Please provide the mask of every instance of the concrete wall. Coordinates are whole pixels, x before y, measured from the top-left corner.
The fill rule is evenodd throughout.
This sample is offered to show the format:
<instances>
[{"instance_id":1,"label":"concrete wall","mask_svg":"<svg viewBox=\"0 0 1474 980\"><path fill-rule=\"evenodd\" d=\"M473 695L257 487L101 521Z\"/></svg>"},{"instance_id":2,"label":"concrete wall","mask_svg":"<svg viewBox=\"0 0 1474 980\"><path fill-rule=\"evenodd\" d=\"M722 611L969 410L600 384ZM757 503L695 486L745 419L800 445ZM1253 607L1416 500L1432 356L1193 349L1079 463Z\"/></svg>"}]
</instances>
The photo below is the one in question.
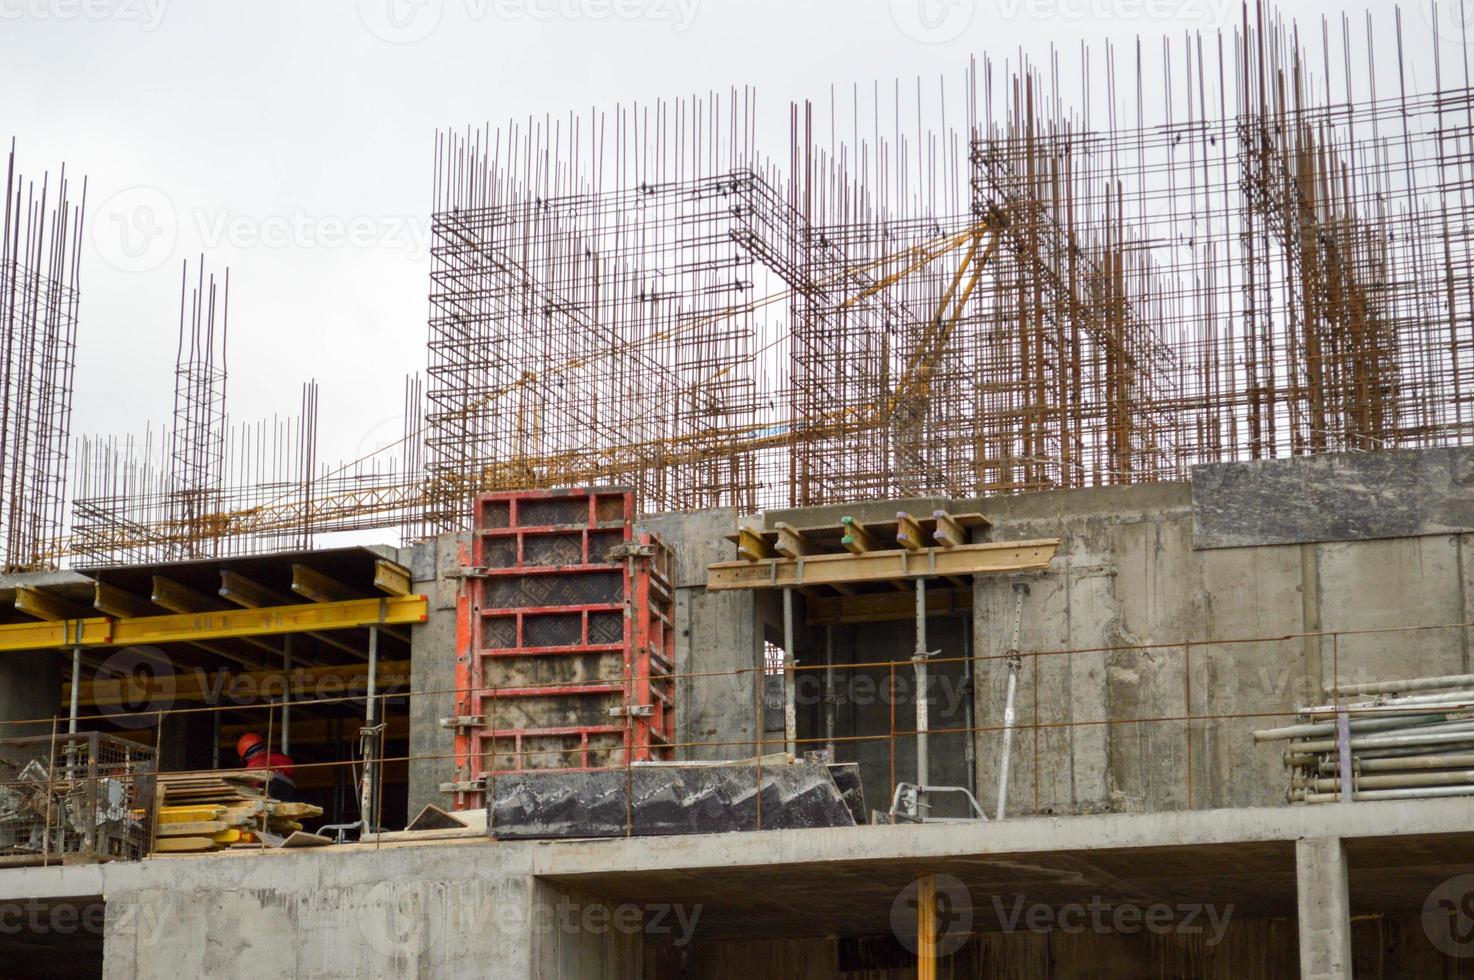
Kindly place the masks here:
<instances>
[{"instance_id":1,"label":"concrete wall","mask_svg":"<svg viewBox=\"0 0 1474 980\"><path fill-rule=\"evenodd\" d=\"M765 616L758 613L758 597L748 592L706 592L707 565L730 558L733 546L723 538L739 526L736 510L725 508L686 514L655 515L641 522L676 551L676 671L688 674L718 673L726 676L693 676L678 686L676 711L678 758L708 760L747 758L753 756L757 695L753 671L762 661Z\"/></svg>"},{"instance_id":2,"label":"concrete wall","mask_svg":"<svg viewBox=\"0 0 1474 980\"><path fill-rule=\"evenodd\" d=\"M1327 471L1356 486L1357 457L1244 464L1228 486L1235 505L1224 502L1224 468L1214 467L1210 484L1122 487L993 498L978 504L995 522L990 541L1057 536L1064 542L1048 573L1025 577L1032 588L1023 608L1023 650L1084 652L1025 659L1019 704L1021 722L1010 795L1014 812L1066 813L1281 804L1286 781L1279 744L1255 745L1249 733L1280 721L1275 717L1222 717L1232 715L1288 713L1340 682L1465 672L1471 669L1467 628L1305 638L1300 633L1462 624L1474 619L1469 571L1474 542L1468 532L1379 537L1402 526L1380 527L1374 498L1326 492ZM1254 518L1297 485L1297 473L1331 505L1348 509L1333 520L1317 513L1298 526L1301 543L1260 543ZM974 589L977 654L1001 658L1010 644L1014 577L987 577ZM1003 660L978 665L978 726L1001 724L1007 671ZM1447 452L1430 459L1430 478L1418 484L1419 454L1403 454L1404 478L1429 493L1463 493L1462 484L1447 481ZM1000 734L979 734L978 773L985 800L993 799ZM1200 550L1193 526L1212 507L1216 548ZM1298 531L1289 521L1274 521L1262 528L1264 542L1279 542ZM1433 500L1422 505L1450 521L1461 511ZM1357 540L1312 540L1340 532ZM1131 724L1134 719L1169 717L1180 720ZM1220 641L1277 637L1242 644Z\"/></svg>"},{"instance_id":3,"label":"concrete wall","mask_svg":"<svg viewBox=\"0 0 1474 980\"><path fill-rule=\"evenodd\" d=\"M1192 484L1141 485L963 500L891 500L768 512L758 519L801 526L835 523L847 513L865 520L893 519L896 511L981 510L995 522L983 541L1060 537L1060 552L1046 573L978 577L968 637L963 617L929 619L930 647L945 657L981 656L974 683L976 786L989 811L994 807L1015 582L1029 583L1020 632L1027 657L1021 675L1010 809L1015 813L1074 813L1276 804L1283 801L1282 745L1255 745L1249 735L1340 681L1470 671L1470 639L1466 629L1308 637L1303 633L1449 625L1474 621L1474 525L1474 450L1443 450L1234 464L1205 468ZM731 558L735 510L652 516L646 523L677 550L676 610L679 671L747 673L691 679L679 694L678 736L687 759L738 758L752 754L757 696L754 674L766 638L782 640L781 604L776 593L706 592L706 565ZM911 779L915 745L902 738L892 760L887 669L838 674L853 683L837 691L837 758L860 761L869 804L884 809L894 779ZM417 550L416 579L432 599L431 621L416 633L414 683L419 691L453 687L454 540ZM835 629L836 660L841 663L910 658L914 626L908 621ZM414 699L411 754L450 755L450 736L434 722L453 711L448 696ZM933 726L942 730L966 725L965 685L957 664L937 667L931 689ZM932 738L932 782L969 785L965 739L942 735ZM433 786L452 777L449 759L411 763L411 813L425 802L444 802ZM812 683L801 687L800 738L823 739L823 707ZM822 665L823 631L805 627L799 596L796 652L802 666ZM894 708L896 731L913 729L912 674L906 667ZM1298 489L1304 499L1275 512Z\"/></svg>"},{"instance_id":4,"label":"concrete wall","mask_svg":"<svg viewBox=\"0 0 1474 980\"><path fill-rule=\"evenodd\" d=\"M468 862L465 848L416 847L341 853L275 853L170 862L167 874L143 872L133 886L107 890L103 961L105 980L174 976L229 978L293 977L302 980L360 977L491 978L498 980L627 980L640 974L643 939L637 928L617 928L611 906L540 882L529 873L528 848L483 847Z\"/></svg>"},{"instance_id":5,"label":"concrete wall","mask_svg":"<svg viewBox=\"0 0 1474 980\"><path fill-rule=\"evenodd\" d=\"M454 732L439 725L439 720L456 715L454 694L456 658L456 604L460 583L460 551L464 548L469 554L470 534L446 534L405 549L403 561L411 570L415 590L429 597L428 621L412 632L411 681L414 692L425 692L409 699L410 724L408 776L408 812L411 818L429 803L448 808L451 797L438 791L438 784L455 780Z\"/></svg>"}]
</instances>

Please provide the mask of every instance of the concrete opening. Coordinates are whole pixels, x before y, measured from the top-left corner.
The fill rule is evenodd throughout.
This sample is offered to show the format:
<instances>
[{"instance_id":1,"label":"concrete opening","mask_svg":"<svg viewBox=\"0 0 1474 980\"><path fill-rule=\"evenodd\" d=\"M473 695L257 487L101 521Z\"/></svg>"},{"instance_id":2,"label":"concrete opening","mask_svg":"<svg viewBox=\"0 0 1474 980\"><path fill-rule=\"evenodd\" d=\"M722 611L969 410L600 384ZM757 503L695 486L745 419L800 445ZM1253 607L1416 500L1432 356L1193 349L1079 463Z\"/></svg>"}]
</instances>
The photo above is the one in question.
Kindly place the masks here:
<instances>
[{"instance_id":1,"label":"concrete opening","mask_svg":"<svg viewBox=\"0 0 1474 980\"><path fill-rule=\"evenodd\" d=\"M9 978L33 978L37 980L69 980L73 978L100 978L103 974L105 903L100 896L0 901L0 975Z\"/></svg>"}]
</instances>

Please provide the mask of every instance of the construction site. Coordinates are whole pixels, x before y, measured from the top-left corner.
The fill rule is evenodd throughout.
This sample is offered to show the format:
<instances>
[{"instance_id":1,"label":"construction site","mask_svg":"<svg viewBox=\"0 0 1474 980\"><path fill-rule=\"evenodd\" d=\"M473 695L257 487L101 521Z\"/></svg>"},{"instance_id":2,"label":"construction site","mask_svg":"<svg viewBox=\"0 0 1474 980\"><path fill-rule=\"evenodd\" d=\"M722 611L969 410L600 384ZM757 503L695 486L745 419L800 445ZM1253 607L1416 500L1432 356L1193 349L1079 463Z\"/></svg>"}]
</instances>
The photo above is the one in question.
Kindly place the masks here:
<instances>
[{"instance_id":1,"label":"construction site","mask_svg":"<svg viewBox=\"0 0 1474 980\"><path fill-rule=\"evenodd\" d=\"M602 980L1474 977L1474 94L1468 60L1413 59L1411 36L1450 28L1389 10L1308 25L1252 0L1219 32L946 65L948 80L859 86L759 107L753 89L437 133L425 367L403 379L403 436L357 459L323 452L317 382L275 419L248 424L231 413L232 289L255 289L203 255L180 266L173 417L150 433L73 433L75 355L87 341L84 180L67 169L24 173L25 134L10 148L0 265L0 977L477 977Z\"/></svg>"}]
</instances>

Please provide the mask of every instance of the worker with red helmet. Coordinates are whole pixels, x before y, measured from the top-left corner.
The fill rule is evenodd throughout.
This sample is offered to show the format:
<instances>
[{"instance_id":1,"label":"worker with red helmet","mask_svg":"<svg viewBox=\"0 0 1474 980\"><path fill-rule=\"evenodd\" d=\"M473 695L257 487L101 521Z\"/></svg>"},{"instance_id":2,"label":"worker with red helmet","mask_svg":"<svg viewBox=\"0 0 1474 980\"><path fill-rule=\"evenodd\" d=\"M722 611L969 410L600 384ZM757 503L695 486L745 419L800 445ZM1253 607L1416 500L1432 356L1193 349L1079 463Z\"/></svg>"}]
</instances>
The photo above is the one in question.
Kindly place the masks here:
<instances>
[{"instance_id":1,"label":"worker with red helmet","mask_svg":"<svg viewBox=\"0 0 1474 980\"><path fill-rule=\"evenodd\" d=\"M268 779L263 787L268 797L285 802L297 801L294 761L283 753L271 751L265 740L258 733L248 732L240 737L235 750L247 770L268 770Z\"/></svg>"}]
</instances>

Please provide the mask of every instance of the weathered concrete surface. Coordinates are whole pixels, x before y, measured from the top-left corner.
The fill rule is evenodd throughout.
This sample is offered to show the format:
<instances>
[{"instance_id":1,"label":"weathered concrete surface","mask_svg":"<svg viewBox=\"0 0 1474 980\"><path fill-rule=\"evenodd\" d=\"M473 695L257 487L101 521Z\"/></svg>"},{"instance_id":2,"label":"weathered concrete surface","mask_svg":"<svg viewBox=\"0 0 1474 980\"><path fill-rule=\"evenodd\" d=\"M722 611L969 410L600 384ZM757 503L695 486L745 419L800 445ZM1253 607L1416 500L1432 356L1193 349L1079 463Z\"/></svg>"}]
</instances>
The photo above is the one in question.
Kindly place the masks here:
<instances>
[{"instance_id":1,"label":"weathered concrete surface","mask_svg":"<svg viewBox=\"0 0 1474 980\"><path fill-rule=\"evenodd\" d=\"M648 911L677 903L698 920L683 935L713 941L732 936L868 935L889 932L895 899L920 870L951 875L974 897L978 927L986 932L1004 918L987 896L1016 896L1055 909L1096 899L1138 906L1231 903L1235 919L1293 917L1299 888L1316 895L1322 884L1296 874L1296 841L1309 836L1344 838L1351 885L1349 914L1418 912L1430 889L1474 863L1474 823L1466 800L1015 819L996 824L876 827L584 842L486 842L223 854L104 865L0 870L0 908L20 900L102 895L106 901L105 976L334 977L364 976L589 978L619 980L642 975ZM1023 956L1039 939L1020 937L1008 956Z\"/></svg>"},{"instance_id":2,"label":"weathered concrete surface","mask_svg":"<svg viewBox=\"0 0 1474 980\"><path fill-rule=\"evenodd\" d=\"M1300 976L1306 980L1350 980L1352 974L1351 913L1346 851L1342 839L1326 837L1310 837L1296 841L1297 895L1299 932Z\"/></svg>"},{"instance_id":3,"label":"weathered concrete surface","mask_svg":"<svg viewBox=\"0 0 1474 980\"><path fill-rule=\"evenodd\" d=\"M834 523L847 513L870 520L891 519L897 511L982 510L996 523L985 540L1061 537L1060 553L1046 573L978 577L969 629L966 616L929 619L929 645L945 659L975 655L975 764L967 763L967 739L943 732L966 726L967 689L959 664L939 665L932 671L932 782L975 786L987 809L994 809L1015 582L1028 582L1022 629L1023 667L1010 797L1011 813L1086 813L1273 804L1282 801L1285 778L1277 746L1255 745L1249 736L1339 682L1471 670L1468 629L1394 632L1403 627L1439 627L1474 621L1474 535L1425 532L1451 526L1464 507L1470 452L1433 451L1426 460L1398 453L1399 468L1420 474L1417 507L1432 518L1381 524L1375 474L1392 463L1326 457L1212 468L1195 483L1115 487L966 500L886 500L768 512L757 519L801 526ZM765 642L782 643L781 601L773 591L707 593L706 565L733 555L724 536L740 522L734 509L654 516L643 522L677 548L676 614L678 670L699 675L680 684L676 714L680 758L731 759L753 755L762 678L756 672ZM894 782L914 777L914 738L889 735L914 729L913 672L907 665L896 670L899 697L891 697L889 669L838 670L836 758L861 763L869 805L884 809ZM1349 523L1326 527L1326 535L1413 531L1413 536L1204 548L1199 531L1206 505L1226 521L1225 486L1250 486L1258 515L1273 523L1274 499L1297 481L1319 487ZM428 559L415 558L416 581L436 598L430 623L416 631L414 681L421 691L453 687L453 539L443 538ZM804 626L803 596L796 600L800 738L812 749L824 738L822 674L824 631ZM909 620L834 630L837 664L910 659L915 625ZM435 722L451 712L449 695L414 699L411 754L450 756L451 739ZM411 813L425 802L445 802L433 787L451 776L449 758L411 762ZM781 741L781 712L767 710L765 749ZM1247 536L1253 512L1239 508L1236 526Z\"/></svg>"},{"instance_id":4,"label":"weathered concrete surface","mask_svg":"<svg viewBox=\"0 0 1474 980\"><path fill-rule=\"evenodd\" d=\"M1279 460L1214 464L1195 467L1192 474L1197 546L1203 549L1456 534L1474 531L1474 448L1452 447L1329 455Z\"/></svg>"},{"instance_id":5,"label":"weathered concrete surface","mask_svg":"<svg viewBox=\"0 0 1474 980\"><path fill-rule=\"evenodd\" d=\"M995 521L990 540L1059 536L1063 544L1049 571L1040 575L980 577L974 591L977 654L997 658L978 666L978 775L984 804L993 806L1006 668L1002 658L1010 642L1014 580L1031 586L1024 610L1022 649L1047 655L1025 658L1009 804L1012 812L1065 813L1265 805L1283 801L1282 745L1255 745L1249 736L1340 682L1467 671L1469 632L1455 625L1470 621L1469 535L1444 535L1200 550L1194 532L1195 490L1184 484L1081 490L989 499L975 504ZM1420 626L1449 627L1422 631L1360 632ZM1285 465L1325 467L1325 460L1295 460ZM1340 631L1338 636L1303 636L1320 631Z\"/></svg>"},{"instance_id":6,"label":"weathered concrete surface","mask_svg":"<svg viewBox=\"0 0 1474 980\"><path fill-rule=\"evenodd\" d=\"M456 620L456 601L462 579L458 578L460 549L470 547L469 533L442 535L406 549L405 564L410 568L415 589L429 597L428 620L412 632L411 679L413 690L421 693L409 700L410 723L408 777L408 814L415 815L428 803L446 807L451 797L438 791L438 784L455 780L454 732L439 726L439 719L455 716Z\"/></svg>"},{"instance_id":7,"label":"weathered concrete surface","mask_svg":"<svg viewBox=\"0 0 1474 980\"><path fill-rule=\"evenodd\" d=\"M756 701L754 669L762 662L764 636L754 593L742 591L708 592L705 587L708 565L731 558L732 545L723 538L738 528L737 510L724 508L705 511L657 515L641 522L676 551L675 611L677 672L689 675L676 686L677 755L679 759L706 761L738 759L754 755Z\"/></svg>"}]
</instances>

